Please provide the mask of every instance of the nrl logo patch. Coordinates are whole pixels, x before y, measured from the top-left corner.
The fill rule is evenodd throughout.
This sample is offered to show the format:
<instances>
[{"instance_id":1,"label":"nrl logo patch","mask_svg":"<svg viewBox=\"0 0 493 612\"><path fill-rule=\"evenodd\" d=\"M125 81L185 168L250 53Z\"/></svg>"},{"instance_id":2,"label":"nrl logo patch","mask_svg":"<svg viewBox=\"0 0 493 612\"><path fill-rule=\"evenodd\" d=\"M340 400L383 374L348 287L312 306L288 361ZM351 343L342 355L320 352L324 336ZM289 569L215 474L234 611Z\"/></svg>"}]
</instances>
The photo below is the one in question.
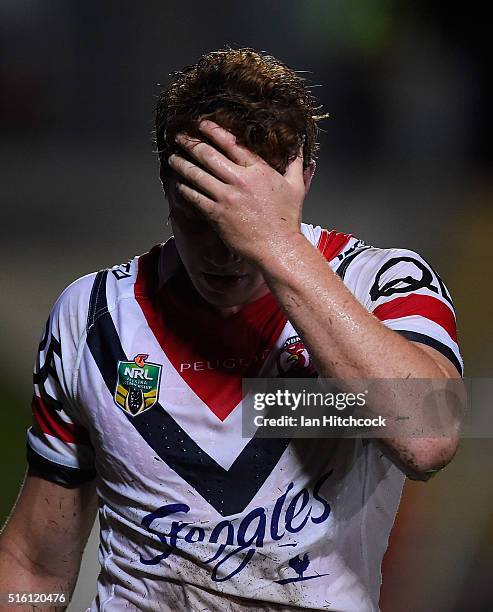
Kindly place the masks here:
<instances>
[{"instance_id":1,"label":"nrl logo patch","mask_svg":"<svg viewBox=\"0 0 493 612\"><path fill-rule=\"evenodd\" d=\"M117 383L114 395L115 404L131 416L135 416L151 408L157 401L159 389L162 366L158 364L146 363L147 354L137 354L133 361L118 361Z\"/></svg>"}]
</instances>

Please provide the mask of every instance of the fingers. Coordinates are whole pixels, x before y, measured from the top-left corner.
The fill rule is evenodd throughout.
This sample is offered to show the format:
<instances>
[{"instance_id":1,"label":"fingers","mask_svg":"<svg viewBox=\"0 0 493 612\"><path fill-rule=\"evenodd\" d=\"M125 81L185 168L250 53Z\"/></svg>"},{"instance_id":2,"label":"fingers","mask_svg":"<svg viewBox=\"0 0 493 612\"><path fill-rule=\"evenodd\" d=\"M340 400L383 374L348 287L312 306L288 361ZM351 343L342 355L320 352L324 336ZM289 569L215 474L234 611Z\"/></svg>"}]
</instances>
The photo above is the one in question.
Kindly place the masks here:
<instances>
[{"instance_id":1,"label":"fingers","mask_svg":"<svg viewBox=\"0 0 493 612\"><path fill-rule=\"evenodd\" d=\"M303 182L303 154L301 148L297 156L287 167L285 172L284 177L287 181L296 186L300 181Z\"/></svg>"},{"instance_id":2,"label":"fingers","mask_svg":"<svg viewBox=\"0 0 493 612\"><path fill-rule=\"evenodd\" d=\"M217 178L191 162L173 153L167 160L171 168L175 171L188 182L196 186L202 191L206 192L214 199L218 199L224 188L224 184Z\"/></svg>"},{"instance_id":3,"label":"fingers","mask_svg":"<svg viewBox=\"0 0 493 612\"><path fill-rule=\"evenodd\" d=\"M217 210L217 204L205 195L180 182L177 182L176 187L180 195L202 212L210 219L213 220Z\"/></svg>"},{"instance_id":4,"label":"fingers","mask_svg":"<svg viewBox=\"0 0 493 612\"><path fill-rule=\"evenodd\" d=\"M226 183L230 183L234 182L236 165L227 157L214 147L202 141L192 138L185 134L178 134L176 138L176 142L204 167L211 171L217 178Z\"/></svg>"},{"instance_id":5,"label":"fingers","mask_svg":"<svg viewBox=\"0 0 493 612\"><path fill-rule=\"evenodd\" d=\"M224 151L230 160L239 165L244 167L253 166L262 159L245 147L237 143L234 135L217 124L209 120L203 120L199 125L200 131L223 151Z\"/></svg>"}]
</instances>

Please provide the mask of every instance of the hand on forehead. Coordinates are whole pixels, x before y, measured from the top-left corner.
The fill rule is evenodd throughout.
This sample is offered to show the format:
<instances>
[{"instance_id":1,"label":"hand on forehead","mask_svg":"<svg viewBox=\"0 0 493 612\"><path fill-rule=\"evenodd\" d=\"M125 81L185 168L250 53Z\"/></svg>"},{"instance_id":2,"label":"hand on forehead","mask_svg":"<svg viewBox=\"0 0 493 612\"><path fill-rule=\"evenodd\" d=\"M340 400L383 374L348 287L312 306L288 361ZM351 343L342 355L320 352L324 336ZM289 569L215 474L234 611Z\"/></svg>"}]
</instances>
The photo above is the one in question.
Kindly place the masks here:
<instances>
[{"instance_id":1,"label":"hand on forehead","mask_svg":"<svg viewBox=\"0 0 493 612\"><path fill-rule=\"evenodd\" d=\"M176 141L184 151L194 157L195 161L207 166L207 157L211 158L210 166L214 162L221 163L221 156L225 157L236 165L247 168L256 164L269 164L258 154L238 142L235 135L215 122L208 119L204 119L199 122L199 129L203 137L199 138L183 133L177 134ZM303 151L304 137L297 154L303 161ZM218 168L218 170L227 173L227 168ZM231 177L225 175L225 180ZM295 158L292 163L297 162Z\"/></svg>"}]
</instances>

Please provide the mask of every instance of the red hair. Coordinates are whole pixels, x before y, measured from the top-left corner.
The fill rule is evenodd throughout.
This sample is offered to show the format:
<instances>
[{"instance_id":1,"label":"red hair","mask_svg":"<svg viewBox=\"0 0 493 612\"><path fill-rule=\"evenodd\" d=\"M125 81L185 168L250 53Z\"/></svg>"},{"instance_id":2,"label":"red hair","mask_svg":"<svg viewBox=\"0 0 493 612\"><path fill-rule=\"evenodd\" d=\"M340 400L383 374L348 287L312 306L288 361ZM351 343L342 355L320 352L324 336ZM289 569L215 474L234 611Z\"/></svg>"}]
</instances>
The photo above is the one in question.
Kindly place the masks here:
<instances>
[{"instance_id":1,"label":"red hair","mask_svg":"<svg viewBox=\"0 0 493 612\"><path fill-rule=\"evenodd\" d=\"M199 119L207 118L213 120L236 136L238 142L259 155L280 173L284 173L288 164L296 157L301 146L303 147L304 169L314 160L317 149L318 121L328 115L316 115L319 108L304 79L296 72L272 56L246 48L215 51L201 56L197 63L173 74L173 83L160 94L155 114L156 141L165 189L167 181L173 174L167 162L168 157L179 150L174 140L177 132L185 132L191 136L201 138L198 128Z\"/></svg>"}]
</instances>

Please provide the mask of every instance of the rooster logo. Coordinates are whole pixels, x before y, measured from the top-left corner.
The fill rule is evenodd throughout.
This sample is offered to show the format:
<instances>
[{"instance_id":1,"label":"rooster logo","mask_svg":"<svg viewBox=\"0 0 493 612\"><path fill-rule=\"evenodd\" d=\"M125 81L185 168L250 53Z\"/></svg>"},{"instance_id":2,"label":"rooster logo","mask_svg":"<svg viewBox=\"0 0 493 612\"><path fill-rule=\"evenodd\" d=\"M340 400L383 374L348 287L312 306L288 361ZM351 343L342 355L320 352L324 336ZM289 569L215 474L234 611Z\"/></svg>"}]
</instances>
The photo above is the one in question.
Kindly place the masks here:
<instances>
[{"instance_id":1,"label":"rooster logo","mask_svg":"<svg viewBox=\"0 0 493 612\"><path fill-rule=\"evenodd\" d=\"M292 336L285 341L279 353L277 365L280 377L297 377L301 378L313 376L315 371L309 355L304 345L299 336Z\"/></svg>"},{"instance_id":2,"label":"rooster logo","mask_svg":"<svg viewBox=\"0 0 493 612\"><path fill-rule=\"evenodd\" d=\"M302 559L299 555L289 560L289 566L297 573L300 580L304 579L303 578L303 574L307 569L310 563L308 553L305 553Z\"/></svg>"},{"instance_id":3,"label":"rooster logo","mask_svg":"<svg viewBox=\"0 0 493 612\"><path fill-rule=\"evenodd\" d=\"M304 576L304 574L310 565L310 561L308 552L305 552L302 558L298 555L289 560L288 563L289 567L295 571L298 576L290 578L286 578L279 580L274 581L280 585L296 582L300 582L322 577L329 574L316 574L308 576Z\"/></svg>"}]
</instances>

